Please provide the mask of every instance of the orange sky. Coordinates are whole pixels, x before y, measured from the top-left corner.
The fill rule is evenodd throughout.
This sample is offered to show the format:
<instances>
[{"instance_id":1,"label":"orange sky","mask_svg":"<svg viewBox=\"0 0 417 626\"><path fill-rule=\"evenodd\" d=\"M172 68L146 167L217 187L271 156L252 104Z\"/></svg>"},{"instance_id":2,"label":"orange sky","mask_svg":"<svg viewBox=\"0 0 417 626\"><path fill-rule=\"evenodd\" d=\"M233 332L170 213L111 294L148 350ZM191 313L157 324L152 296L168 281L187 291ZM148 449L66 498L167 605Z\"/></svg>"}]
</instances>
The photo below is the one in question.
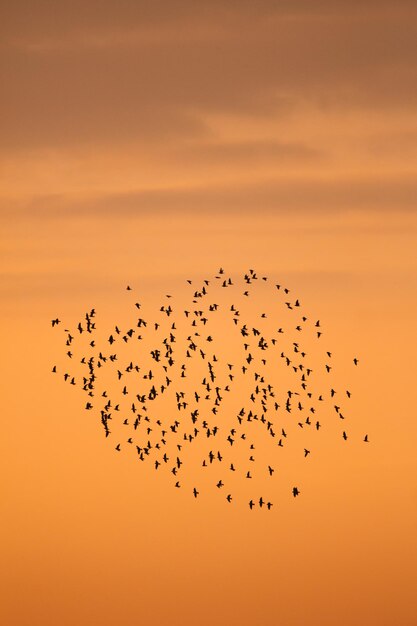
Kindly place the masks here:
<instances>
[{"instance_id":1,"label":"orange sky","mask_svg":"<svg viewBox=\"0 0 417 626\"><path fill-rule=\"evenodd\" d=\"M236 2L52 2L10 2L1 8L0 190L2 358L2 435L0 439L2 551L0 621L8 626L163 626L276 626L415 626L417 619L415 592L417 546L415 378L417 138L416 7L414 1ZM222 502L212 493L195 501L187 492L173 489L170 481L106 445L100 425L83 409L84 397L51 376L51 365L66 353L49 323L56 315L73 328L88 308L96 307L105 325L128 313L125 285L131 283L141 300L155 306L166 293L182 294L186 278L212 277L221 265L236 279L250 267L287 286L301 299L309 315L324 321L327 346L348 365L353 353L361 357L359 370L341 364L337 379L352 386L352 431L370 433L372 444L343 446L343 442L324 437L308 467L290 456L273 486L274 508L269 514ZM295 500L284 487L296 475L303 493Z\"/></svg>"}]
</instances>

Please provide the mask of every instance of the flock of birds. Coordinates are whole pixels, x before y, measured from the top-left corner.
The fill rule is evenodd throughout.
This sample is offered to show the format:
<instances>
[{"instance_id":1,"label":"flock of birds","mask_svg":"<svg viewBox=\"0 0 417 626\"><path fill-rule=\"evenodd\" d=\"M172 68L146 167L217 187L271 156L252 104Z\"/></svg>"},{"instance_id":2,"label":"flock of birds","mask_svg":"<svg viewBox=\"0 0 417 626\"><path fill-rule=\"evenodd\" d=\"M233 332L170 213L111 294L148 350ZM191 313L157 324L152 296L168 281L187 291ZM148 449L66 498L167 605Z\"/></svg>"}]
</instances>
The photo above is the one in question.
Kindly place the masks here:
<instances>
[{"instance_id":1,"label":"flock of birds","mask_svg":"<svg viewBox=\"0 0 417 626\"><path fill-rule=\"evenodd\" d=\"M98 317L94 308L87 312L74 331L64 328L65 352L63 368L55 364L51 371L86 393L85 410L96 413L106 438L112 441L116 452L132 450L139 461L151 463L155 470L167 469L177 490L190 480L189 492L195 498L212 487L230 504L234 499L231 488L234 483L250 485L255 477L268 480L274 476L277 456L290 440L298 441L297 433L319 433L328 422L323 406L327 404L340 425L340 436L345 441L349 438L342 398L348 402L351 397L350 389L334 389L331 383L332 352L321 348L323 330L319 320L311 320L303 314L299 299L291 297L290 290L251 269L242 276L232 279L221 267L214 277L202 280L198 286L191 280L187 280L186 309L181 301L183 293L177 297L168 293L151 320L142 317L144 305L135 299L135 290L127 286L132 306L136 312L134 323L124 327L119 322L103 333L96 326ZM273 500L258 493L246 501L251 510L256 507L272 510ZM300 457L306 459L311 455L311 445L303 443L300 447ZM282 326L277 326L277 306L283 309L280 319ZM54 318L51 327L62 328L60 318ZM298 486L290 486L295 499L301 492ZM317 347L324 357L312 362ZM188 477L184 469L195 464L195 468ZM265 460L267 454L275 455L272 460ZM363 435L363 442L369 442L368 435ZM269 287L266 297L263 286ZM359 365L355 356L353 366ZM322 388L317 390L317 379Z\"/></svg>"}]
</instances>

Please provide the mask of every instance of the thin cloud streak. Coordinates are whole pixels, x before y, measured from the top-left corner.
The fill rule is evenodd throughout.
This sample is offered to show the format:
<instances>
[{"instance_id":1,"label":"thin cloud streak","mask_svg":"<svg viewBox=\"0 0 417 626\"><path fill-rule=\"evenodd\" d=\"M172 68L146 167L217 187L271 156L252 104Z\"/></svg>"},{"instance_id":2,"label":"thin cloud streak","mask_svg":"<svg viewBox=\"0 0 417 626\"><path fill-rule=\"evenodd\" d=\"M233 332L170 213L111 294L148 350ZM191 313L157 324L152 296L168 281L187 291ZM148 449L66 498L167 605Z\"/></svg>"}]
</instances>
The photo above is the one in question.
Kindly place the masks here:
<instances>
[{"instance_id":1,"label":"thin cloud streak","mask_svg":"<svg viewBox=\"0 0 417 626\"><path fill-rule=\"evenodd\" d=\"M77 216L119 218L145 215L182 213L198 215L214 215L250 213L283 215L296 213L337 214L346 210L353 212L397 212L416 213L416 203L417 185L415 179L411 177L382 180L378 178L337 180L300 180L267 181L250 184L238 182L234 185L215 185L192 188L173 188L80 197L75 195L47 195L35 197L25 205L21 201L19 210L11 204L2 211L3 217L20 215L29 218L62 218L71 219Z\"/></svg>"},{"instance_id":2,"label":"thin cloud streak","mask_svg":"<svg viewBox=\"0 0 417 626\"><path fill-rule=\"evenodd\" d=\"M416 9L414 0L398 0L393 7L392 0L364 0L359 3L353 3L346 0L322 0L313 3L309 0L282 0L278 3L274 0L259 0L255 3L248 0L231 0L226 4L221 0L212 0L209 5L189 0L153 0L153 2L143 2L132 0L119 0L116 5L112 0L91 0L87 3L82 0L63 1L52 10L49 0L39 0L34 11L32 0L17 0L12 3L5 3L2 9L2 27L7 41L13 40L13 34L18 34L20 41L39 39L45 40L59 33L61 40L63 35L75 37L84 32L109 32L137 24L145 30L173 25L177 27L185 21L189 27L190 23L205 21L209 22L218 21L222 23L247 21L256 22L274 18L304 19L308 18L337 17L344 19L349 16L375 18L382 16L386 17L414 13Z\"/></svg>"}]
</instances>

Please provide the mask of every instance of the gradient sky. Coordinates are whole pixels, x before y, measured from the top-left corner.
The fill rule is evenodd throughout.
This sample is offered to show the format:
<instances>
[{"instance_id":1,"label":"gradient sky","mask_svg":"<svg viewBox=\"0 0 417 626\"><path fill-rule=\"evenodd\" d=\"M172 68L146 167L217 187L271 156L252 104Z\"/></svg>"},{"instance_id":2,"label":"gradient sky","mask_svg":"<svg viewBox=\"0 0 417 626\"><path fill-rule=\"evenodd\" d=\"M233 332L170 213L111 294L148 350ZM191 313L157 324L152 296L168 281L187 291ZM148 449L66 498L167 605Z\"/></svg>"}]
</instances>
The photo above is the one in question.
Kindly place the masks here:
<instances>
[{"instance_id":1,"label":"gradient sky","mask_svg":"<svg viewBox=\"0 0 417 626\"><path fill-rule=\"evenodd\" d=\"M254 2L82 1L56 2L5 2L1 8L0 195L2 361L2 435L0 439L2 547L0 621L8 626L218 625L223 626L415 626L417 618L415 591L417 548L416 366L417 240L417 9L415 1L262 1ZM325 446L303 478L303 498L281 497L270 516L220 504L214 499L194 501L106 446L100 428L83 409L82 399L52 378L50 370L58 348L49 323L56 315L71 325L93 305L112 321L125 309L125 284L132 284L144 300L157 303L159 295L180 288L186 278L212 276L221 265L236 276L253 267L294 290L310 312L326 324L330 348L348 360L354 350L362 361L353 383L355 423L373 435L371 445L360 447Z\"/></svg>"}]
</instances>

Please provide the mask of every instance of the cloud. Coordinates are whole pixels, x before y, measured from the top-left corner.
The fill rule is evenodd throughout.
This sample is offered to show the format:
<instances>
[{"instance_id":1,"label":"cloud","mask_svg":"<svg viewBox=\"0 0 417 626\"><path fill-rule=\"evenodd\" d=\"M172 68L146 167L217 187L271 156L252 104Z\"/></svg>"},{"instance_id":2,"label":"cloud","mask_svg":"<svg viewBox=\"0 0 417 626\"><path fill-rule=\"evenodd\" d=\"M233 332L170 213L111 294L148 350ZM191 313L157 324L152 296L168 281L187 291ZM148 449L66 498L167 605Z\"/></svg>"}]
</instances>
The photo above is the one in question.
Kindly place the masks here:
<instances>
[{"instance_id":1,"label":"cloud","mask_svg":"<svg viewBox=\"0 0 417 626\"><path fill-rule=\"evenodd\" d=\"M207 8L207 3L174 2L138 3L131 1L116 6L113 2L54 5L43 1L36 11L23 3L17 12L10 2L6 42L2 51L2 75L6 85L0 106L4 151L81 144L163 142L170 138L205 137L209 132L206 119L211 115L241 115L283 118L299 106L317 106L330 109L363 108L371 111L397 106L408 110L417 104L417 75L415 48L417 37L417 20L410 19L408 2L400 4L394 16L388 11L389 3L365 3L360 11L345 3L318 3L314 11L308 2L283 3L279 11L274 2L229 4L226 10L220 1Z\"/></svg>"},{"instance_id":2,"label":"cloud","mask_svg":"<svg viewBox=\"0 0 417 626\"><path fill-rule=\"evenodd\" d=\"M295 180L272 180L247 184L240 182L234 184L148 190L135 192L84 196L67 195L36 196L18 209L11 203L9 211L3 210L3 217L17 218L17 216L38 219L87 217L119 219L161 215L170 216L187 214L195 217L231 215L291 215L295 214L336 215L340 212L401 212L416 213L415 202L417 187L414 177L395 177L390 180L377 178L326 180L301 179Z\"/></svg>"},{"instance_id":3,"label":"cloud","mask_svg":"<svg viewBox=\"0 0 417 626\"><path fill-rule=\"evenodd\" d=\"M211 168L216 166L233 168L258 165L299 164L320 161L324 158L324 152L309 145L298 142L285 142L262 140L228 142L224 141L207 141L202 140L178 146L172 144L164 153L164 158L172 160L184 166L210 167Z\"/></svg>"},{"instance_id":4,"label":"cloud","mask_svg":"<svg viewBox=\"0 0 417 626\"><path fill-rule=\"evenodd\" d=\"M108 32L121 28L125 29L135 25L147 30L155 26L159 27L169 24L177 25L186 22L211 22L231 18L236 22L249 20L253 23L258 21L275 17L284 18L314 18L326 16L367 16L375 18L381 15L404 13L411 13L416 10L414 0L397 0L394 7L391 0L363 0L359 3L353 3L348 0L319 0L313 3L309 0L259 0L255 3L251 0L230 0L226 3L222 0L213 0L209 3L196 0L153 0L149 2L141 0L92 0L88 2L81 0L63 0L58 4L50 0L39 0L34 7L32 0L17 0L2 5L2 29L6 40L20 40L46 39L54 36L61 38L66 35L74 36L83 32Z\"/></svg>"}]
</instances>

